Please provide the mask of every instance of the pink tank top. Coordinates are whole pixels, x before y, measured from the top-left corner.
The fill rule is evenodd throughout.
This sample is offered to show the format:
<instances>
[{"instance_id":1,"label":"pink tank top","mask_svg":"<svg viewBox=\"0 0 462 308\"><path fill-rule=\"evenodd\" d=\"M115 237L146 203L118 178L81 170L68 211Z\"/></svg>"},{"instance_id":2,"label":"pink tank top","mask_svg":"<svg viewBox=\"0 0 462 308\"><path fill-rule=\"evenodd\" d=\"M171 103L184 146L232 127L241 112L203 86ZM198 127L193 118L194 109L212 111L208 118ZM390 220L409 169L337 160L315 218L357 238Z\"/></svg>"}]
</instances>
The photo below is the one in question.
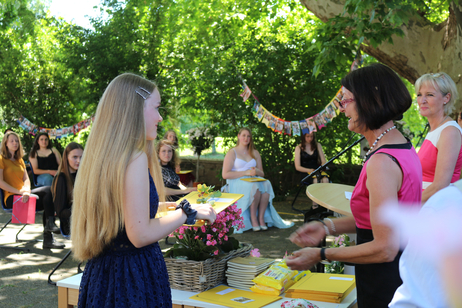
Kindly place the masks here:
<instances>
[{"instance_id":1,"label":"pink tank top","mask_svg":"<svg viewBox=\"0 0 462 308\"><path fill-rule=\"evenodd\" d=\"M441 134L444 129L449 126L453 126L457 128L462 134L462 130L460 126L454 121L449 121L432 131L428 133L419 151L418 155L422 166L423 174L423 189L426 189L434 180L435 171L436 167L438 151L437 146ZM453 183L459 179L461 171L462 165L462 147L461 147L456 163L454 171L450 182Z\"/></svg>"},{"instance_id":2,"label":"pink tank top","mask_svg":"<svg viewBox=\"0 0 462 308\"><path fill-rule=\"evenodd\" d=\"M403 181L400 189L398 192L398 201L411 204L420 207L422 194L422 170L420 162L415 150L410 142L405 144L389 145L384 145L370 155L369 158L378 153L386 153L394 157L398 162L403 173ZM350 205L357 227L363 229L372 229L370 219L369 192L366 185L367 177L367 165L369 160L367 160L362 169L357 183L355 187L351 198Z\"/></svg>"}]
</instances>

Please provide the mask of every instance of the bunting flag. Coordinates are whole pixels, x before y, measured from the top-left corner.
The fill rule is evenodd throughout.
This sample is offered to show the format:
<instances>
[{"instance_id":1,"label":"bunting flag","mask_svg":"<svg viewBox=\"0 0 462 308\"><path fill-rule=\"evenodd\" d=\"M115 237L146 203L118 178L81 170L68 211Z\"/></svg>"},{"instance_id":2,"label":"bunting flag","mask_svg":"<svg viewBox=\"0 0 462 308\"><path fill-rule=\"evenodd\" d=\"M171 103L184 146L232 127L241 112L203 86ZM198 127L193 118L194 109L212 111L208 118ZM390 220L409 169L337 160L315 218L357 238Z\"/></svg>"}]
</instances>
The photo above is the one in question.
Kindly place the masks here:
<instances>
[{"instance_id":1,"label":"bunting flag","mask_svg":"<svg viewBox=\"0 0 462 308\"><path fill-rule=\"evenodd\" d=\"M286 135L298 136L313 132L317 132L328 124L332 122L332 119L339 115L339 104L343 97L342 88L339 89L336 94L323 109L318 113L305 119L294 121L285 120L274 115L265 108L258 100L244 81L242 79L243 87L243 93L240 94L244 102L248 100L251 94L255 100L252 110L254 114L258 119L261 122L274 131ZM358 53L351 66L350 72L360 67L362 63L362 58L360 53Z\"/></svg>"},{"instance_id":2,"label":"bunting flag","mask_svg":"<svg viewBox=\"0 0 462 308\"><path fill-rule=\"evenodd\" d=\"M44 132L48 133L50 139L59 139L63 138L77 134L82 130L90 126L94 120L94 116L86 119L71 126L53 129L40 127L32 123L26 118L24 116L20 115L19 119L16 120L20 127L27 131L30 134L35 135L38 133Z\"/></svg>"},{"instance_id":3,"label":"bunting flag","mask_svg":"<svg viewBox=\"0 0 462 308\"><path fill-rule=\"evenodd\" d=\"M252 93L250 89L245 83L244 81L243 86L244 92L239 95L243 98L244 103L246 101L247 101L250 96L251 92Z\"/></svg>"}]
</instances>

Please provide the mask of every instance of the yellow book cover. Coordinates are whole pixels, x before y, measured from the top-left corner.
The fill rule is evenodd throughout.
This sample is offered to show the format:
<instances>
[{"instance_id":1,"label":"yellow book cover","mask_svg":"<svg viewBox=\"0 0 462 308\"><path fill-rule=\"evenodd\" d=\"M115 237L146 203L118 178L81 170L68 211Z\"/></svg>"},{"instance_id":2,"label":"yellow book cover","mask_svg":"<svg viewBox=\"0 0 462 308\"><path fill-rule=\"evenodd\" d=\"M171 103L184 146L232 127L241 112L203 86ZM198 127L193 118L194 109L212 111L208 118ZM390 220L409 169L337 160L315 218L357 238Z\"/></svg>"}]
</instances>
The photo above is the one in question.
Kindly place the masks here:
<instances>
[{"instance_id":1,"label":"yellow book cover","mask_svg":"<svg viewBox=\"0 0 462 308\"><path fill-rule=\"evenodd\" d=\"M242 178L241 180L249 182L256 182L267 181L267 179L256 177L251 177L247 178Z\"/></svg>"},{"instance_id":2,"label":"yellow book cover","mask_svg":"<svg viewBox=\"0 0 462 308\"><path fill-rule=\"evenodd\" d=\"M322 273L310 273L301 279L290 288L287 291L287 293L296 292L299 294L301 293L314 294L325 295L329 296L334 295L338 297L342 297L348 292L355 288L355 276L353 275L334 274Z\"/></svg>"},{"instance_id":3,"label":"yellow book cover","mask_svg":"<svg viewBox=\"0 0 462 308\"><path fill-rule=\"evenodd\" d=\"M226 307L239 308L243 307L250 308L257 308L265 306L282 298L278 296L270 296L262 294L259 294L248 291L232 288L222 285L209 290L190 297L190 299L211 303L225 306Z\"/></svg>"}]
</instances>

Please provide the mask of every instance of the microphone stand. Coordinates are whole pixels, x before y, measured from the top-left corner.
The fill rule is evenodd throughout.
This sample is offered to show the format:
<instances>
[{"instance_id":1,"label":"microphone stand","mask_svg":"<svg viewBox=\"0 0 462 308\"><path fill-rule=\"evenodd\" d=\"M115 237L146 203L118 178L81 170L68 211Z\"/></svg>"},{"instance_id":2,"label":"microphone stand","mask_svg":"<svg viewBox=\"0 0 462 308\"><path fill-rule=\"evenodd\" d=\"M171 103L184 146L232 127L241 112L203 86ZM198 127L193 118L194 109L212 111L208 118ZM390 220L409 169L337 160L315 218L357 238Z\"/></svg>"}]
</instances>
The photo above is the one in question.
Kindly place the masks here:
<instances>
[{"instance_id":1,"label":"microphone stand","mask_svg":"<svg viewBox=\"0 0 462 308\"><path fill-rule=\"evenodd\" d=\"M320 166L315 170L301 180L301 184L299 189L293 201L291 206L293 210L297 211L305 215L305 211L298 209L294 207L295 202L300 192L303 187L305 181L312 176L318 172L319 172L325 168L326 168L328 164L342 155L365 138L363 135L361 138L340 152L331 159L324 164ZM351 139L355 134L348 140L347 144Z\"/></svg>"},{"instance_id":2,"label":"microphone stand","mask_svg":"<svg viewBox=\"0 0 462 308\"><path fill-rule=\"evenodd\" d=\"M327 165L331 163L331 162L339 157L349 150L364 139L366 137L362 136L359 140L356 141L352 144L340 152L324 164L320 166L304 178L301 180L301 184L302 183L315 174L321 171L327 167Z\"/></svg>"}]
</instances>

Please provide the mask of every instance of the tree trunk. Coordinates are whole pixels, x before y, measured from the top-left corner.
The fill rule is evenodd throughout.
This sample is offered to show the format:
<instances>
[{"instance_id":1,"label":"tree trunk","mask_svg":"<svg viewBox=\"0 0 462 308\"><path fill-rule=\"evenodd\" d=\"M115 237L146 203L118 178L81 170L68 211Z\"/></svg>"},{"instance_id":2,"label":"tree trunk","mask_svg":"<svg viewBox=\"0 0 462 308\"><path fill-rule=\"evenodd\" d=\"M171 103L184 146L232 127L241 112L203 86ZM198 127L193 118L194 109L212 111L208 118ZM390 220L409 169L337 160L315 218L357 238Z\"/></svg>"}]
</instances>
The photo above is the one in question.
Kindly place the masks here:
<instances>
[{"instance_id":1,"label":"tree trunk","mask_svg":"<svg viewBox=\"0 0 462 308\"><path fill-rule=\"evenodd\" d=\"M405 37L392 36L393 44L386 42L382 43L378 48L374 48L366 43L360 47L364 52L374 57L382 63L390 67L413 84L422 74L429 73L444 72L451 76L456 84L459 94L459 98L456 102L456 111L461 111L462 105L462 0L451 2L449 19L438 25L433 24L421 16L409 20L408 24L401 27ZM324 22L333 17L343 12L345 0L300 0L304 6Z\"/></svg>"},{"instance_id":2,"label":"tree trunk","mask_svg":"<svg viewBox=\"0 0 462 308\"><path fill-rule=\"evenodd\" d=\"M196 171L196 182L199 182L199 165L200 159L200 155L198 152L197 156Z\"/></svg>"}]
</instances>

